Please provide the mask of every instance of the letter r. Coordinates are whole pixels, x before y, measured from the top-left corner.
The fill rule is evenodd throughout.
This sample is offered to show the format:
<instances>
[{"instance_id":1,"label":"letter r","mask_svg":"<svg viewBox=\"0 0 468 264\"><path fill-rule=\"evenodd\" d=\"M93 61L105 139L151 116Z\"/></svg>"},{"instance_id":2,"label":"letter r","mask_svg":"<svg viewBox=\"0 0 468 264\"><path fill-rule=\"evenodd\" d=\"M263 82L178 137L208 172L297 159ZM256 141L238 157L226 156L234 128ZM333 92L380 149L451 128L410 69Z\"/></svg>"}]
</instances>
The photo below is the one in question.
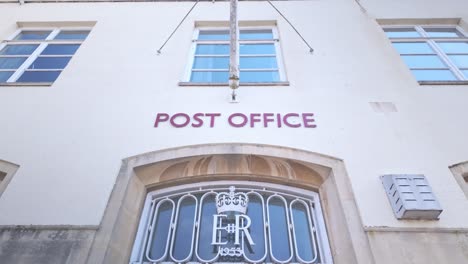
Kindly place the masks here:
<instances>
[{"instance_id":1,"label":"letter r","mask_svg":"<svg viewBox=\"0 0 468 264\"><path fill-rule=\"evenodd\" d=\"M235 236L235 245L239 245L240 244L239 239L240 231L242 230L248 241L250 245L255 245L250 235L248 228L249 228L251 224L251 220L248 216L244 215L236 215L235 222L236 227ZM241 218L246 220L244 225L244 221L241 221Z\"/></svg>"}]
</instances>

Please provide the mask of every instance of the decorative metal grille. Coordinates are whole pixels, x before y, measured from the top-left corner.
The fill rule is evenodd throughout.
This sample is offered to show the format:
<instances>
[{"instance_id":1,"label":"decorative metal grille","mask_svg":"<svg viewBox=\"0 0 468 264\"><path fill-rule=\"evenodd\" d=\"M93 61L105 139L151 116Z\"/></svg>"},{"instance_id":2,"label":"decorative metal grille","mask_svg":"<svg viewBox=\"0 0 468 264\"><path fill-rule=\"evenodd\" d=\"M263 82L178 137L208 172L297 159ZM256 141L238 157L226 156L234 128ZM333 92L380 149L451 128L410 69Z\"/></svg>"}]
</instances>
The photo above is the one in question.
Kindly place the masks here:
<instances>
[{"instance_id":1,"label":"decorative metal grille","mask_svg":"<svg viewBox=\"0 0 468 264\"><path fill-rule=\"evenodd\" d=\"M150 193L142 217L132 257L132 263L278 263L329 263L328 244L318 203L317 194L305 191L295 192L287 192L283 189L300 189L282 187L282 192L275 188L258 188L248 187L241 183L213 188L200 187L175 191Z\"/></svg>"}]
</instances>

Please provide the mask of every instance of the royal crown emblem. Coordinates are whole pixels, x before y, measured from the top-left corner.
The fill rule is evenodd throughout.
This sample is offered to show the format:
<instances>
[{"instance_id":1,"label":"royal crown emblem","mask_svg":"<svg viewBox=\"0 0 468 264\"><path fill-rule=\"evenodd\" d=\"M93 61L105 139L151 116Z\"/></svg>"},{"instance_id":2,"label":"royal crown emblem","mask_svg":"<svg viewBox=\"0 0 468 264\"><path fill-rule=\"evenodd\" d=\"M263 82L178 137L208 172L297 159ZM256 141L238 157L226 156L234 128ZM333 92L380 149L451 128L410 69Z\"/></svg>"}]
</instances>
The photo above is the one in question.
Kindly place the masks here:
<instances>
[{"instance_id":1,"label":"royal crown emblem","mask_svg":"<svg viewBox=\"0 0 468 264\"><path fill-rule=\"evenodd\" d=\"M216 195L216 203L218 215L225 212L238 212L244 214L246 213L249 200L247 194L241 192L235 193L235 186L230 186L229 189L229 193L225 192L221 192Z\"/></svg>"}]
</instances>

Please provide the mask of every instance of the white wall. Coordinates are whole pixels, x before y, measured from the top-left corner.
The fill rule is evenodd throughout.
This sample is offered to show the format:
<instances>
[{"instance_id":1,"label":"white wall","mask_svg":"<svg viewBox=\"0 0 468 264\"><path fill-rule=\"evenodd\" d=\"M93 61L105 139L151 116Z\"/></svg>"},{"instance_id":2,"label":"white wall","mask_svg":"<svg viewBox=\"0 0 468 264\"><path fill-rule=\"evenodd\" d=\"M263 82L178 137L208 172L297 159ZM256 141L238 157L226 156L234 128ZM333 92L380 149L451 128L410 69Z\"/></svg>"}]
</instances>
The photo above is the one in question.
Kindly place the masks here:
<instances>
[{"instance_id":1,"label":"white wall","mask_svg":"<svg viewBox=\"0 0 468 264\"><path fill-rule=\"evenodd\" d=\"M316 51L312 55L287 23L265 2L240 2L240 20L277 20L285 65L290 86L278 87L240 87L240 104L228 104L228 87L183 87L176 85L182 78L188 57L195 21L228 20L228 3L200 3L159 55L155 52L194 3L126 3L0 4L0 38L4 39L16 30L16 21L98 21L91 33L54 85L50 87L0 87L0 158L21 166L0 200L0 225L55 224L95 225L99 223L123 158L160 149L193 144L232 142L259 143L295 147L344 159L365 226L381 226L468 227L468 203L447 166L468 159L468 124L465 120L468 86L419 86L373 18L394 18L403 14L399 8L386 9L382 1L363 1L369 8L365 15L353 1L331 0L326 1L292 1L275 3L312 45ZM225 115L235 112L252 113L315 112L318 125L317 129L267 128L233 128L224 123L217 123L216 128L153 128L153 121L157 112L219 112ZM421 173L427 176L444 210L439 221L396 221L378 176L388 173ZM451 1L452 5L442 12L442 17L468 17L468 5L459 1ZM376 113L368 102L393 102L399 111L394 113ZM435 11L420 9L404 9L403 17L433 17Z\"/></svg>"}]
</instances>

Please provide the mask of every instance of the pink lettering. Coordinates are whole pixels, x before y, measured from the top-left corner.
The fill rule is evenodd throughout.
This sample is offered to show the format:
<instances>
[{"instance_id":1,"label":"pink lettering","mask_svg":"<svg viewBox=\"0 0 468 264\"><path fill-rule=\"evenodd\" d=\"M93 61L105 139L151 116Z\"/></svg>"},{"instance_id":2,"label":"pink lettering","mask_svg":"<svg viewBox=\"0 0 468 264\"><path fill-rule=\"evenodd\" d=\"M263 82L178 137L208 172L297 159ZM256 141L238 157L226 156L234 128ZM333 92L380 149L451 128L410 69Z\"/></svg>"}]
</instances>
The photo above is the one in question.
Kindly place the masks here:
<instances>
[{"instance_id":1,"label":"pink lettering","mask_svg":"<svg viewBox=\"0 0 468 264\"><path fill-rule=\"evenodd\" d=\"M219 113L206 113L205 116L210 117L210 127L214 127L215 121L215 117L218 117L222 115Z\"/></svg>"},{"instance_id":2,"label":"pink lettering","mask_svg":"<svg viewBox=\"0 0 468 264\"><path fill-rule=\"evenodd\" d=\"M177 128L179 128L187 126L190 121L190 117L187 114L183 113L176 113L178 114L174 114L170 119L170 121L171 125ZM185 119L185 121L184 122L179 124L174 121L179 117L181 117Z\"/></svg>"},{"instance_id":3,"label":"pink lettering","mask_svg":"<svg viewBox=\"0 0 468 264\"><path fill-rule=\"evenodd\" d=\"M158 127L159 123L161 122L165 122L169 120L169 115L166 113L158 113L156 117L154 127Z\"/></svg>"},{"instance_id":4,"label":"pink lettering","mask_svg":"<svg viewBox=\"0 0 468 264\"><path fill-rule=\"evenodd\" d=\"M272 113L264 113L263 115L264 127L268 127L268 123L271 122L275 121L274 120L274 118L272 118L275 115ZM271 118L269 118L270 116Z\"/></svg>"},{"instance_id":5,"label":"pink lettering","mask_svg":"<svg viewBox=\"0 0 468 264\"><path fill-rule=\"evenodd\" d=\"M289 113L285 115L284 115L283 119L283 123L287 126L289 127L296 128L300 127L301 125L300 123L294 124L291 123L287 120L291 117L299 117L299 115L295 113Z\"/></svg>"},{"instance_id":6,"label":"pink lettering","mask_svg":"<svg viewBox=\"0 0 468 264\"><path fill-rule=\"evenodd\" d=\"M229 124L234 127L243 127L247 124L248 120L247 116L241 113L234 113L229 116L228 121ZM235 117L239 117L243 119L241 123L235 123L233 119L237 118Z\"/></svg>"},{"instance_id":7,"label":"pink lettering","mask_svg":"<svg viewBox=\"0 0 468 264\"><path fill-rule=\"evenodd\" d=\"M192 123L191 127L195 127L197 128L202 126L203 125L203 121L200 117L204 116L204 114L202 113L196 113L195 115L194 113L193 119L197 122L199 123Z\"/></svg>"},{"instance_id":8,"label":"pink lettering","mask_svg":"<svg viewBox=\"0 0 468 264\"><path fill-rule=\"evenodd\" d=\"M254 123L256 122L260 122L262 120L259 117L262 115L258 113L251 113L250 116L250 127L254 127Z\"/></svg>"},{"instance_id":9,"label":"pink lettering","mask_svg":"<svg viewBox=\"0 0 468 264\"><path fill-rule=\"evenodd\" d=\"M303 119L304 127L309 128L313 128L317 127L316 124L312 124L315 122L315 119L313 119L314 114L312 113L303 113L302 115Z\"/></svg>"}]
</instances>

